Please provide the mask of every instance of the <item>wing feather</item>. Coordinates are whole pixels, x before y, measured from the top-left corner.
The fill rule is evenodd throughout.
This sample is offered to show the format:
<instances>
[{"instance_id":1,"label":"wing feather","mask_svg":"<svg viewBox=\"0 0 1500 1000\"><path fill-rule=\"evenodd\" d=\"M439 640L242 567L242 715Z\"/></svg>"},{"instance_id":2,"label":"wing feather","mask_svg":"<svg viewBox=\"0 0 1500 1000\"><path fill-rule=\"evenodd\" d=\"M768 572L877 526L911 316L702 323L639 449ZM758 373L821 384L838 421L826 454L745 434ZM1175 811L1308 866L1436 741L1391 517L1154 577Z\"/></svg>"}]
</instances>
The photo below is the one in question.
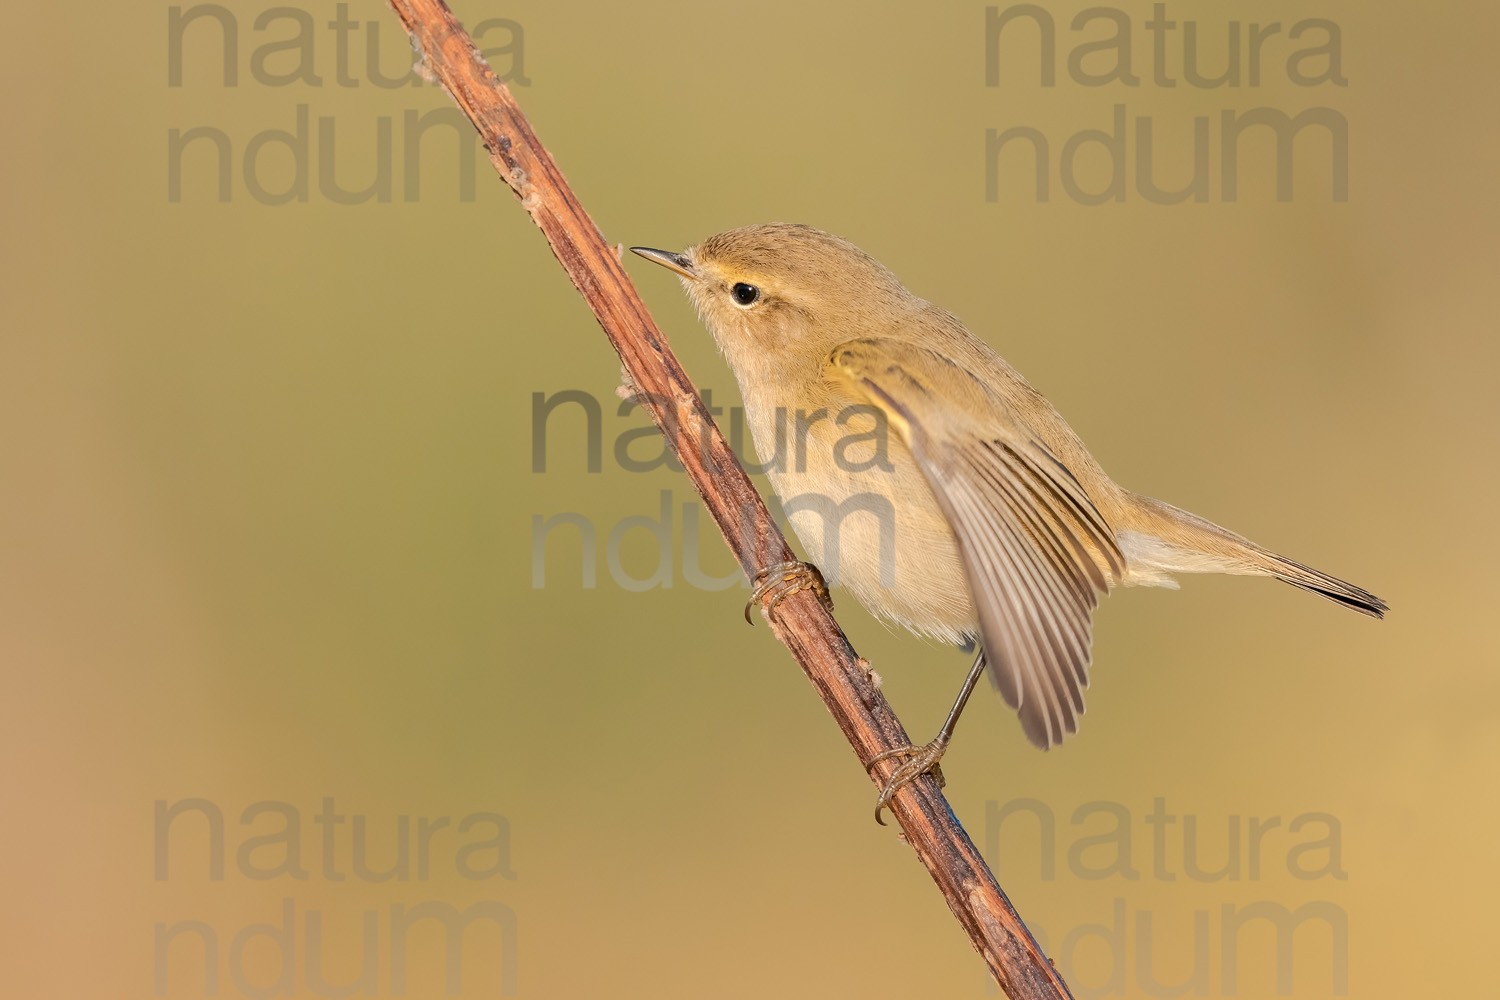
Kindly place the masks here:
<instances>
[{"instance_id":1,"label":"wing feather","mask_svg":"<svg viewBox=\"0 0 1500 1000\"><path fill-rule=\"evenodd\" d=\"M982 646L992 683L1018 715L1029 741L1045 750L1076 731L1090 677L1092 615L1100 596L1122 577L1125 564L1113 531L1076 476L1037 437L1006 402L942 356L913 344L875 339L843 343L830 354L829 375L882 409L903 437L944 510L958 542L979 621Z\"/></svg>"}]
</instances>

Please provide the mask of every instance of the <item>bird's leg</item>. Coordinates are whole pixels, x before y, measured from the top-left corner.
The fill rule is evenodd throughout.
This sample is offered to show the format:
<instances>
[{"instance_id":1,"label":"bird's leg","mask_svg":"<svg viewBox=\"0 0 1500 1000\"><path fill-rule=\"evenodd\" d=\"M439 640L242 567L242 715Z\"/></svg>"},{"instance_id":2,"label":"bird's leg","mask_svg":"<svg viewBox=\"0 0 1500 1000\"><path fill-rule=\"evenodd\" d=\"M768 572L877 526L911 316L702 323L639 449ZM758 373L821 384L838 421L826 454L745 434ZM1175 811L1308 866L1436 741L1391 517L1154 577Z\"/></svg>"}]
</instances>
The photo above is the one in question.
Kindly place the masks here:
<instances>
[{"instance_id":1,"label":"bird's leg","mask_svg":"<svg viewBox=\"0 0 1500 1000\"><path fill-rule=\"evenodd\" d=\"M875 820L883 826L882 811L888 807L897 791L924 774L932 773L942 788L945 784L939 763L947 749L958 720L973 690L986 668L984 652L981 648L946 720L936 738L923 747L909 746L886 751L871 758L870 767L883 760L898 756L908 756L912 758L894 771L882 789L875 810Z\"/></svg>"},{"instance_id":2,"label":"bird's leg","mask_svg":"<svg viewBox=\"0 0 1500 1000\"><path fill-rule=\"evenodd\" d=\"M752 580L755 587L744 611L746 621L753 625L752 608L763 603L768 615L774 614L778 604L788 596L802 590L811 590L817 593L826 608L832 611L832 601L822 574L816 567L808 563L791 561L780 563L758 571Z\"/></svg>"}]
</instances>

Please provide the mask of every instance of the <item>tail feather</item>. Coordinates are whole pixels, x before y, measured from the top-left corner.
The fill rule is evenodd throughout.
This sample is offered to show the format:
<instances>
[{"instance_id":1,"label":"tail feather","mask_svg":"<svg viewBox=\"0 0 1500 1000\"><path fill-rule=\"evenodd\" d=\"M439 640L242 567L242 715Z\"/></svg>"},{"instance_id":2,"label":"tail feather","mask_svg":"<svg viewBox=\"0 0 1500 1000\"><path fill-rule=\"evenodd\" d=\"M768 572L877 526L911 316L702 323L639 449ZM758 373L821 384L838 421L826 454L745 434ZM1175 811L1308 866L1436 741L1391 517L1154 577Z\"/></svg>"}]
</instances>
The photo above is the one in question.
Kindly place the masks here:
<instances>
[{"instance_id":1,"label":"tail feather","mask_svg":"<svg viewBox=\"0 0 1500 1000\"><path fill-rule=\"evenodd\" d=\"M1118 534L1128 564L1139 564L1133 574L1143 583L1169 584L1171 572L1220 572L1233 574L1270 576L1372 617L1383 618L1389 606L1378 597L1361 588L1270 551L1214 523L1153 498L1132 494Z\"/></svg>"},{"instance_id":2,"label":"tail feather","mask_svg":"<svg viewBox=\"0 0 1500 1000\"><path fill-rule=\"evenodd\" d=\"M1361 613L1376 618L1383 618L1388 606L1383 600L1357 586L1273 553L1266 553L1274 559L1275 568L1271 575L1289 584L1319 595Z\"/></svg>"}]
</instances>

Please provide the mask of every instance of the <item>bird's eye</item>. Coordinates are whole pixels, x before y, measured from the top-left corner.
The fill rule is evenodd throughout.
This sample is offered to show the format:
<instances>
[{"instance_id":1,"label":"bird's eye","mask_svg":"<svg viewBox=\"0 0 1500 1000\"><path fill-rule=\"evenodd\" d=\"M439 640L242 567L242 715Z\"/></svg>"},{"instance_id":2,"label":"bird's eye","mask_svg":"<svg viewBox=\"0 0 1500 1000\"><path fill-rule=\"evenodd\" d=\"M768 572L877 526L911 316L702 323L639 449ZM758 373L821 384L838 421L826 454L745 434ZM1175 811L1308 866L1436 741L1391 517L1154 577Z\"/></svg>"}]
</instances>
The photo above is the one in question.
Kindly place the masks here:
<instances>
[{"instance_id":1,"label":"bird's eye","mask_svg":"<svg viewBox=\"0 0 1500 1000\"><path fill-rule=\"evenodd\" d=\"M741 282L734 285L731 290L733 296L736 302L743 306L750 306L760 298L760 291L756 286Z\"/></svg>"}]
</instances>

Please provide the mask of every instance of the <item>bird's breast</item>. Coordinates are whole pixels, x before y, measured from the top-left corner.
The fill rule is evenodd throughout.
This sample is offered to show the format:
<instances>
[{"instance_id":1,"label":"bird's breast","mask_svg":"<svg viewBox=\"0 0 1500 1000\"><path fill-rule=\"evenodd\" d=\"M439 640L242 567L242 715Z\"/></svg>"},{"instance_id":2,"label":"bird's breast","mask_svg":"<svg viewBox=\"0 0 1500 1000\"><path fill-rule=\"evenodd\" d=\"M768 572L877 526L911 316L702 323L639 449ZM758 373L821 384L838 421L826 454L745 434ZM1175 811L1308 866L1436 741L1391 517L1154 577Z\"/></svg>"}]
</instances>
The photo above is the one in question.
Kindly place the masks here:
<instances>
[{"instance_id":1,"label":"bird's breast","mask_svg":"<svg viewBox=\"0 0 1500 1000\"><path fill-rule=\"evenodd\" d=\"M975 630L977 621L954 536L928 482L902 439L875 408L825 393L799 406L782 402L761 406L747 397L746 413L761 463L806 554L832 585L843 586L875 615L944 640L961 644Z\"/></svg>"}]
</instances>

